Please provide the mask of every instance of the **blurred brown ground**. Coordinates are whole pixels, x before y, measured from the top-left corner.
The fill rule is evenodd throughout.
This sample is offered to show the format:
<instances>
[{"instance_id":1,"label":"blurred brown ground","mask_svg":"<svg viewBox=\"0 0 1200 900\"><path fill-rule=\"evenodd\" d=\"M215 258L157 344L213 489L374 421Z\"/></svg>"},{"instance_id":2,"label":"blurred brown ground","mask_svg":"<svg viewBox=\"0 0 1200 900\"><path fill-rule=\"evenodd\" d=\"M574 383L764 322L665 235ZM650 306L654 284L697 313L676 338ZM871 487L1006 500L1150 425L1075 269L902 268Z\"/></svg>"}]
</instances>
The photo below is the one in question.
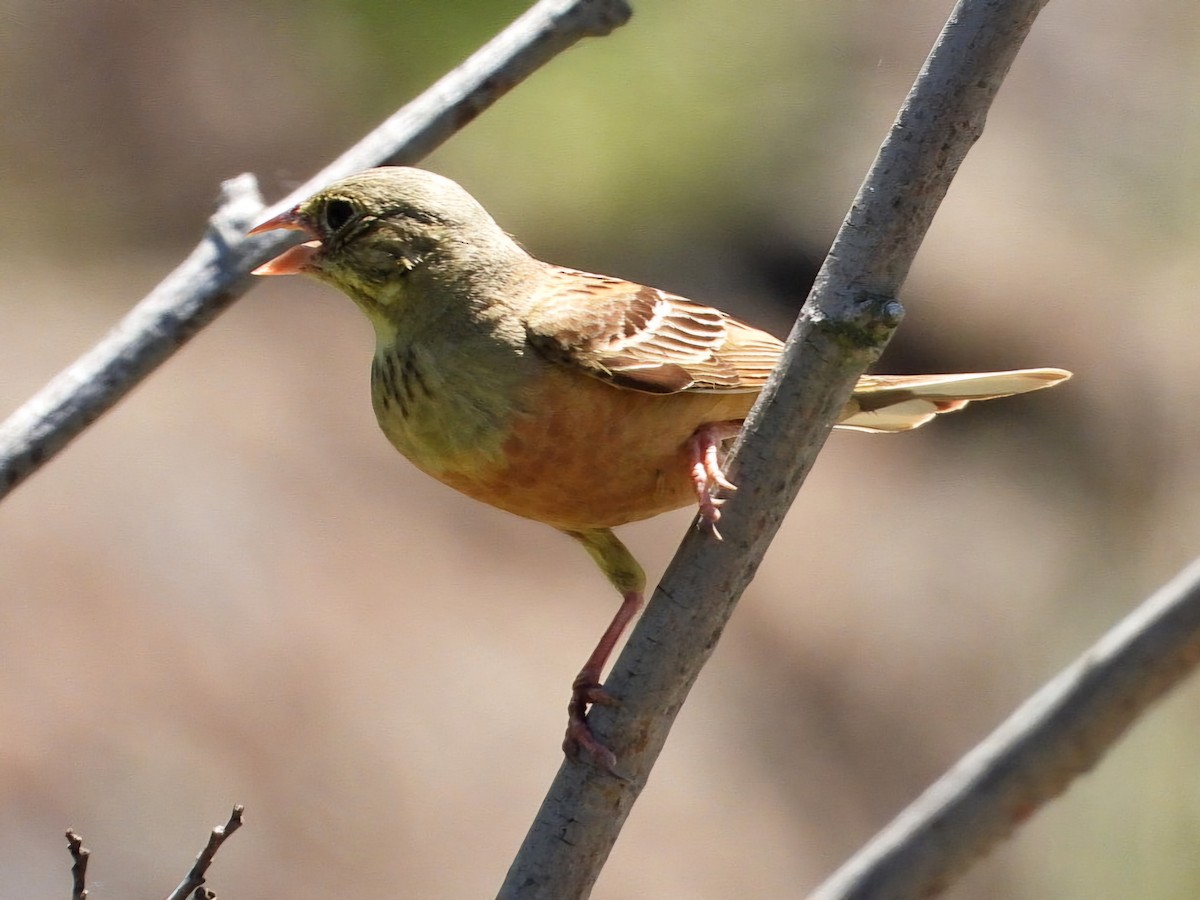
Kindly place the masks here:
<instances>
[{"instance_id":1,"label":"blurred brown ground","mask_svg":"<svg viewBox=\"0 0 1200 900\"><path fill-rule=\"evenodd\" d=\"M493 895L558 763L568 682L614 609L615 597L579 550L553 531L476 505L419 475L376 433L366 389L371 334L349 303L326 289L292 280L259 287L0 507L0 899L62 895L70 882L63 830L76 827L93 850L92 897L165 896L234 801L246 804L248 825L220 854L210 885L223 897L476 897ZM1196 380L1200 9L1181 3L1057 0L1041 17L925 245L903 295L910 314L882 369L931 371L1059 364L1077 375L1059 390L979 407L907 437L834 436L695 692L593 896L598 900L801 896L1050 676L1195 554L1200 542ZM274 199L509 21L523 4L265 3L0 3L0 191L0 413L8 413L88 346L170 268L198 236L222 178L250 169ZM786 332L806 259L819 259L951 3L700 3L639 3L630 26L561 57L426 162L470 188L533 252L558 262L649 281ZM1090 774L949 892L950 898L1190 898L1200 894L1197 687L1176 692ZM624 530L651 573L660 573L690 518L682 513Z\"/></svg>"}]
</instances>

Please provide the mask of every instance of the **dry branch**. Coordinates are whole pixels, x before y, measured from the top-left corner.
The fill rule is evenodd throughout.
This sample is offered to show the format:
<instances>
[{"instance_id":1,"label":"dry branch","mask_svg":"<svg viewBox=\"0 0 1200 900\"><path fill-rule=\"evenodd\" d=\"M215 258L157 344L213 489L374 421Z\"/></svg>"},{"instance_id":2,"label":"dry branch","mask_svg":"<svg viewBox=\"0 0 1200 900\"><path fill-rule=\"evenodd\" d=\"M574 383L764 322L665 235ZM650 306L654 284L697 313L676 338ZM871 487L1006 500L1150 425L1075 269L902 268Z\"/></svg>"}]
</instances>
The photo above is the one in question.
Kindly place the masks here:
<instances>
[{"instance_id":1,"label":"dry branch","mask_svg":"<svg viewBox=\"0 0 1200 900\"><path fill-rule=\"evenodd\" d=\"M86 900L88 893L86 886L86 872L90 851L82 846L82 838L72 829L68 829L66 833L69 851L72 857L72 900Z\"/></svg>"},{"instance_id":2,"label":"dry branch","mask_svg":"<svg viewBox=\"0 0 1200 900\"><path fill-rule=\"evenodd\" d=\"M1200 661L1200 559L1181 572L1032 697L845 864L812 895L812 900L879 900L932 896L1047 802L1063 792L1072 780L1091 769L1110 747L1154 702L1191 673Z\"/></svg>"},{"instance_id":3,"label":"dry branch","mask_svg":"<svg viewBox=\"0 0 1200 900\"><path fill-rule=\"evenodd\" d=\"M224 841L243 825L244 806L236 805L225 825L214 827L204 848L183 880L166 900L186 900L189 896L202 900L216 896L204 888L207 872ZM83 847L81 837L71 828L66 833L69 851L73 861L72 870L73 887L71 900L86 900L88 893L86 886L86 873L90 851Z\"/></svg>"},{"instance_id":4,"label":"dry branch","mask_svg":"<svg viewBox=\"0 0 1200 900\"><path fill-rule=\"evenodd\" d=\"M190 894L199 897L207 896L208 892L203 889L206 879L207 872L213 861L217 852L228 837L242 826L244 806L236 805L225 825L214 827L204 848L198 855L196 861L183 880L169 896L166 900L187 900Z\"/></svg>"}]
</instances>

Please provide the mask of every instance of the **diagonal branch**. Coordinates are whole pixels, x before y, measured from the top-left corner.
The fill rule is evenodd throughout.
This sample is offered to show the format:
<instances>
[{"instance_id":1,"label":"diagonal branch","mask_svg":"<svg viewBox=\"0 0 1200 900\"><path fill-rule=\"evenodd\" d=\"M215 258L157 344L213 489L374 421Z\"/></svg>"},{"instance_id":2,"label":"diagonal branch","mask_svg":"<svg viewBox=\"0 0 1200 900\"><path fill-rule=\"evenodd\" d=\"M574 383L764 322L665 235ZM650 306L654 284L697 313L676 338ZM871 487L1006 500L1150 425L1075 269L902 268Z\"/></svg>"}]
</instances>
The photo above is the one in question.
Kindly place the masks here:
<instances>
[{"instance_id":1,"label":"diagonal branch","mask_svg":"<svg viewBox=\"0 0 1200 900\"><path fill-rule=\"evenodd\" d=\"M1200 559L1181 572L1031 698L817 889L811 900L887 900L891 898L932 896L1040 807L1061 793L1072 780L1090 769L1142 713L1200 664Z\"/></svg>"},{"instance_id":2,"label":"diagonal branch","mask_svg":"<svg viewBox=\"0 0 1200 900\"><path fill-rule=\"evenodd\" d=\"M605 686L622 701L621 707L594 709L590 720L599 738L617 751L628 782L579 765L562 766L500 891L501 899L587 897L690 689L760 561L859 375L876 359L898 322L902 311L894 299L957 168L982 131L989 106L1045 0L960 0L917 80L851 208L790 337L784 359L748 421L737 453L735 477L741 488L723 511L723 543L695 530L684 541Z\"/></svg>"},{"instance_id":3,"label":"diagonal branch","mask_svg":"<svg viewBox=\"0 0 1200 900\"><path fill-rule=\"evenodd\" d=\"M223 200L200 243L189 256L92 349L58 376L0 425L0 499L45 463L248 289L250 270L296 241L284 232L246 239L246 230L266 214L253 177L244 175L223 185ZM428 153L548 61L586 36L604 36L627 21L632 12L624 0L540 0L516 21L410 104L406 105L310 180L271 209L280 212L336 179L384 163L412 163Z\"/></svg>"}]
</instances>

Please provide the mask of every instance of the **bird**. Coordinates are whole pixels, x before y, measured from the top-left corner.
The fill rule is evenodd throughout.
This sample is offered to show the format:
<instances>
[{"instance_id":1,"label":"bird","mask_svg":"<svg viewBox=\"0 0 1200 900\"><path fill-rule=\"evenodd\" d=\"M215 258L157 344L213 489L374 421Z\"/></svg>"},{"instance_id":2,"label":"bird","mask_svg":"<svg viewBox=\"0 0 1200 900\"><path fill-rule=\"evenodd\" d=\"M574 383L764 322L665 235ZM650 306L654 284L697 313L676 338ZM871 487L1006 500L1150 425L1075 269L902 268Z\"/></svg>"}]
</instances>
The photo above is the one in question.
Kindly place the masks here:
<instances>
[{"instance_id":1,"label":"bird","mask_svg":"<svg viewBox=\"0 0 1200 900\"><path fill-rule=\"evenodd\" d=\"M250 230L251 235L282 228L301 232L304 240L253 271L262 276L306 274L347 294L372 323L376 339L371 371L371 399L379 425L389 441L421 471L477 500L555 528L580 543L622 599L615 615L572 683L563 751L616 775L616 755L592 733L586 718L590 707L620 702L602 687L601 676L620 637L644 604L646 573L612 529L694 503L715 538L723 500L736 489L723 470L724 456L781 355L782 341L721 311L657 288L544 262L525 251L465 189L446 177L414 167L383 166L339 180ZM836 427L883 433L907 431L969 403L1050 387L1072 376L1060 368L1037 368L998 372L937 375L863 375L842 412Z\"/></svg>"}]
</instances>

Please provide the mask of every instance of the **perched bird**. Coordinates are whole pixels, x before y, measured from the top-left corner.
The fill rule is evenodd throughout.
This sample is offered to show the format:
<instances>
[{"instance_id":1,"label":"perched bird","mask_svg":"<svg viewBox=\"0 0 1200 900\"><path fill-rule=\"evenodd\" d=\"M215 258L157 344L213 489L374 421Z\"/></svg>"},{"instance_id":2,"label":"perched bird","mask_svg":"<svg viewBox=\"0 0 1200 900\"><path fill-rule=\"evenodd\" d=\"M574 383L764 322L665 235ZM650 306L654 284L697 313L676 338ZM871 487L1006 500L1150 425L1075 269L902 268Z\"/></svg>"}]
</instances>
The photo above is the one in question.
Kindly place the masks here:
<instances>
[{"instance_id":1,"label":"perched bird","mask_svg":"<svg viewBox=\"0 0 1200 900\"><path fill-rule=\"evenodd\" d=\"M392 444L421 470L473 498L559 529L583 545L624 601L572 685L565 750L572 757L582 751L611 772L616 758L592 734L585 719L589 705L617 702L600 687L603 668L622 632L644 603L645 574L611 528L694 503L715 532L722 492L735 490L721 470L723 444L735 436L782 351L781 341L720 311L658 289L546 263L527 254L463 188L444 177L411 167L382 167L344 179L252 230L295 229L308 239L255 270L259 275L309 274L347 293L371 321L377 336L370 388L377 421ZM911 376L864 375L841 416L839 427L878 432L902 432L969 403L1049 387L1071 376L1061 369L1030 369L996 373Z\"/></svg>"}]
</instances>

